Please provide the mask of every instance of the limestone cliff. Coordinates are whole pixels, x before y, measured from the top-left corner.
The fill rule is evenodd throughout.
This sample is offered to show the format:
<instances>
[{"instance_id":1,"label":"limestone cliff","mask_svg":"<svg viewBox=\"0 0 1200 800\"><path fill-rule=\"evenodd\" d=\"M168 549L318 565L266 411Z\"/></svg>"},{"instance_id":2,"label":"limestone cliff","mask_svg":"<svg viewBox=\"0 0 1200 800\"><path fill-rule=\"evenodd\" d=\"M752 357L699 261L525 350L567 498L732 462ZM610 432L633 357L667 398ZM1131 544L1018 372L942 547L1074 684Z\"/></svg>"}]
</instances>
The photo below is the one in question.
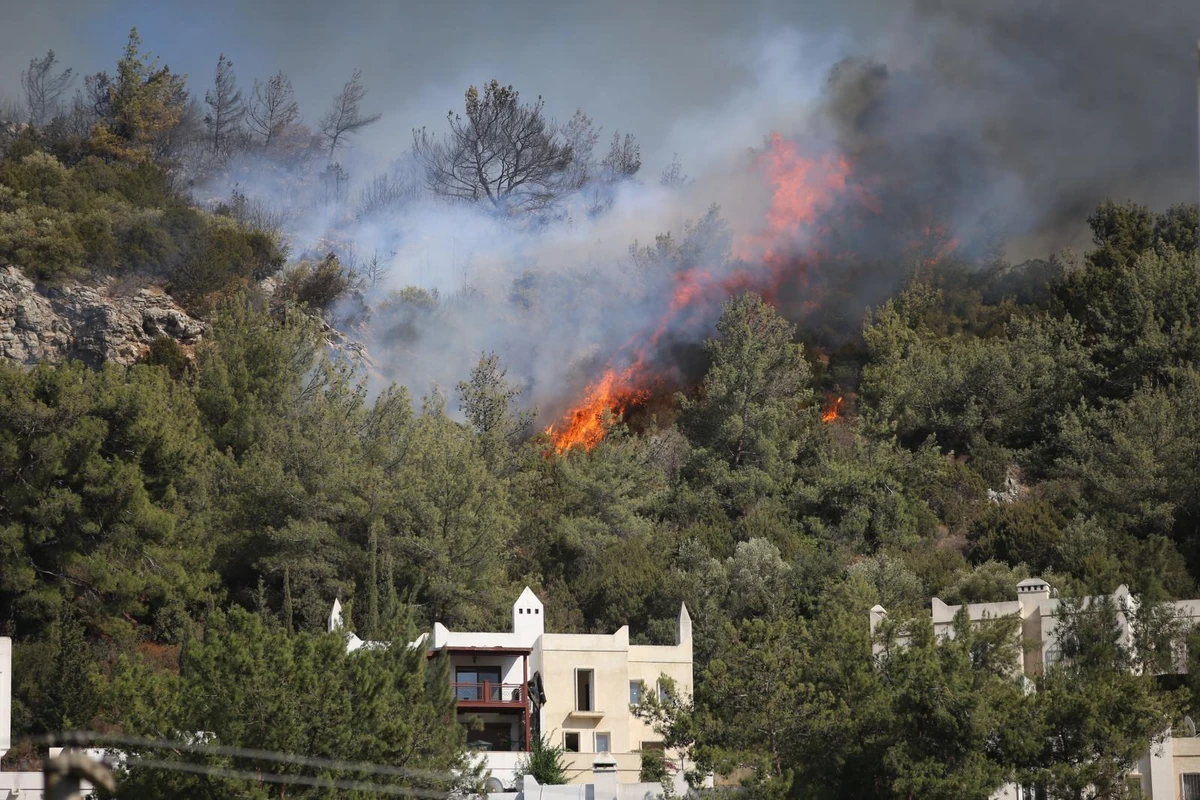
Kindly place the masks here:
<instances>
[{"instance_id":1,"label":"limestone cliff","mask_svg":"<svg viewBox=\"0 0 1200 800\"><path fill-rule=\"evenodd\" d=\"M171 297L155 287L146 287L128 292L120 291L112 279L92 284L72 283L54 287L38 286L15 267L0 264L0 358L26 365L75 358L95 367L109 361L129 366L144 355L155 338L168 335L189 350L201 339L206 329L205 323L189 316Z\"/></svg>"}]
</instances>

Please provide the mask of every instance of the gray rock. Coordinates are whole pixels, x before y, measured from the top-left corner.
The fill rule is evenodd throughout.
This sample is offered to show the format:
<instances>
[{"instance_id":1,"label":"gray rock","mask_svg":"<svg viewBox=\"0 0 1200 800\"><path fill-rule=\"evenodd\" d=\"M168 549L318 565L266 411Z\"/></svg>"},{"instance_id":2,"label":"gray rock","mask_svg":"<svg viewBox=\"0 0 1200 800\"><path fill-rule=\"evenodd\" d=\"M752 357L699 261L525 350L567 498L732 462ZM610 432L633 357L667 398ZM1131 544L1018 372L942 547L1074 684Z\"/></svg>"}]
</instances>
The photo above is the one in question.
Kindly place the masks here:
<instances>
[{"instance_id":1,"label":"gray rock","mask_svg":"<svg viewBox=\"0 0 1200 800\"><path fill-rule=\"evenodd\" d=\"M114 281L106 280L95 284L71 283L51 288L39 287L15 267L4 265L0 267L0 358L26 365L43 361L56 362L75 357L94 367L106 362L131 365L146 354L152 341L161 336L173 337L189 354L206 332L206 324L189 316L169 295L154 287L145 287L129 295L114 291Z\"/></svg>"}]
</instances>

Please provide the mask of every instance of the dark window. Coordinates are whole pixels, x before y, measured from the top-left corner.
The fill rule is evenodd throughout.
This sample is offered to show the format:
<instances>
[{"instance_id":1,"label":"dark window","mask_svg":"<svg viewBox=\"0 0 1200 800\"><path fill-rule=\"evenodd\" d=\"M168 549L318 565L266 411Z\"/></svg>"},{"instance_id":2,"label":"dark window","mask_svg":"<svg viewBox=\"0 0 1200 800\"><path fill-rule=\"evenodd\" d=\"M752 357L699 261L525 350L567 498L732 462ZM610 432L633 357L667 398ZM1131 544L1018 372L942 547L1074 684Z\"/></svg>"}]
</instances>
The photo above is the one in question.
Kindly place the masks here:
<instances>
[{"instance_id":1,"label":"dark window","mask_svg":"<svg viewBox=\"0 0 1200 800\"><path fill-rule=\"evenodd\" d=\"M587 712L594 710L593 705L593 670L589 669L578 669L576 672L576 710Z\"/></svg>"},{"instance_id":2,"label":"dark window","mask_svg":"<svg viewBox=\"0 0 1200 800\"><path fill-rule=\"evenodd\" d=\"M580 734L577 732L564 732L564 749L568 752L580 752Z\"/></svg>"},{"instance_id":3,"label":"dark window","mask_svg":"<svg viewBox=\"0 0 1200 800\"><path fill-rule=\"evenodd\" d=\"M1182 787L1182 800L1200 800L1200 773L1186 773L1181 775Z\"/></svg>"}]
</instances>

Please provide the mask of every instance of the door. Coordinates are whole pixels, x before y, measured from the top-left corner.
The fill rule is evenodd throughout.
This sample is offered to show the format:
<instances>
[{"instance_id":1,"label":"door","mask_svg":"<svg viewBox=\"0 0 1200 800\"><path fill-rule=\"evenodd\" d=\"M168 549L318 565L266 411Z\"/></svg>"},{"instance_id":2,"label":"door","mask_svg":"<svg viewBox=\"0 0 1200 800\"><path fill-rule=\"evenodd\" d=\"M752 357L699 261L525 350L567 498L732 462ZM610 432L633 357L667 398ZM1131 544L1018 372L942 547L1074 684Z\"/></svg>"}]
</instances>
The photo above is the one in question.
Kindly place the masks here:
<instances>
[{"instance_id":1,"label":"door","mask_svg":"<svg viewBox=\"0 0 1200 800\"><path fill-rule=\"evenodd\" d=\"M500 667L471 667L457 667L456 674L456 696L459 701L479 701L491 699L499 700L500 686ZM485 683L489 684L491 688L490 692L493 697L489 698L485 691Z\"/></svg>"}]
</instances>

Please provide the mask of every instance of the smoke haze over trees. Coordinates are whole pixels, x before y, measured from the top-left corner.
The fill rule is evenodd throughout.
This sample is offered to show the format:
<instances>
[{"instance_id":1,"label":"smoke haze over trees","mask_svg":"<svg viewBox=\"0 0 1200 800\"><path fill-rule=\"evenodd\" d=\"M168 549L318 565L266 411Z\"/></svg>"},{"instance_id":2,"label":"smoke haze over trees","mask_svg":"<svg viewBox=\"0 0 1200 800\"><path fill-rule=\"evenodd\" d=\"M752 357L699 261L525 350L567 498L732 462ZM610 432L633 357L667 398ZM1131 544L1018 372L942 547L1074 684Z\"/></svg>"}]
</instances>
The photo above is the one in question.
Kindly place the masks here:
<instances>
[{"instance_id":1,"label":"smoke haze over trees","mask_svg":"<svg viewBox=\"0 0 1200 800\"><path fill-rule=\"evenodd\" d=\"M395 4L183 5L165 10L31 6L21 24L0 30L0 212L0 268L19 271L46 290L75 281L166 290L211 326L193 353L164 336L134 366L0 365L0 631L15 638L18 736L99 725L164 737L201 728L242 747L305 748L243 713L249 705L292 720L295 735L338 741L325 755L396 760L398 748L428 740L410 766L442 770L463 764L464 732L440 725L450 701L444 671L398 649L355 661L323 629L334 598L362 637L408 636L435 621L466 630L501 626L516 590L530 584L545 600L550 630L611 631L625 624L641 642L669 641L681 601L695 619L696 696L649 698L644 713L704 767L746 775L751 797L981 797L1005 779L1029 779L1062 798L1099 779L1119 798L1123 771L1175 718L1197 709L1199 668L1172 683L1124 671L1134 654L1112 644L1110 617L1076 620L1075 661L1045 675L1035 696L1019 691L1000 629L967 630L942 647L927 626L929 595L960 603L1011 600L1017 581L1038 574L1076 598L1125 584L1148 600L1197 596L1200 573L1200 264L1196 237L1193 48L1200 7L1169 1L1154 15L1117 2L975 6L854 1L814 13L777 5L649 5L536 13L520 4L474 32L475 5L397 11ZM867 610L883 602L913 646L873 661ZM173 776L142 788L202 797L230 787ZM309 695L326 662L336 686L371 685L371 696ZM1063 758L1044 734L1069 723L1078 749ZM563 446L561 434L591 425L586 445ZM217 675L237 690L208 702Z\"/></svg>"}]
</instances>

